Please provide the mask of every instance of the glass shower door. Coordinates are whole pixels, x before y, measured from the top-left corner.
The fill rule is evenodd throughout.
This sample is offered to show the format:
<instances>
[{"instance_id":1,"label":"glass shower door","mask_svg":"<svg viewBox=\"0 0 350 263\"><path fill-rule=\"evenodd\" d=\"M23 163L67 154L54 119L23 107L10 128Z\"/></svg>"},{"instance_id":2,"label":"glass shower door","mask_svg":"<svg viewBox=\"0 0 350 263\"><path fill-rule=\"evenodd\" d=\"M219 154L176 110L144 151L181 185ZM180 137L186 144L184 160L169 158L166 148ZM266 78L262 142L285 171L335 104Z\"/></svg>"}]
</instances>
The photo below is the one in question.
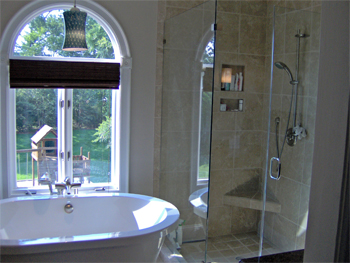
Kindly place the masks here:
<instances>
[{"instance_id":1,"label":"glass shower door","mask_svg":"<svg viewBox=\"0 0 350 263\"><path fill-rule=\"evenodd\" d=\"M320 12L311 12L308 3L299 6L301 10L270 6L266 1L225 1L217 0L217 22L215 61L210 183L210 196L207 261L237 262L241 259L304 248L309 191L311 175L313 140L317 89L320 21ZM296 70L297 52L300 67ZM316 6L312 9L316 11L321 9ZM288 4L296 7L292 1ZM296 113L292 110L297 105ZM289 117L290 106L292 112ZM290 123L287 129L288 118Z\"/></svg>"},{"instance_id":2,"label":"glass shower door","mask_svg":"<svg viewBox=\"0 0 350 263\"><path fill-rule=\"evenodd\" d=\"M178 231L172 241L180 250L183 257L190 262L237 262L241 259L304 248L308 209L308 198L310 189L317 93L320 21L320 6L318 2L306 2L297 6L295 0L288 3L292 8L270 6L267 1L226 1L219 0L207 2L165 21L161 138L160 197L176 205L182 214ZM210 177L210 197L208 202L209 173ZM212 24L216 24L215 40ZM212 54L215 42L215 62Z\"/></svg>"},{"instance_id":3,"label":"glass shower door","mask_svg":"<svg viewBox=\"0 0 350 263\"><path fill-rule=\"evenodd\" d=\"M265 211L264 218L263 236L266 246L263 252L267 254L304 249L307 223L314 141L315 121L316 112L319 53L320 21L321 6L314 7L312 13L309 8L299 9L292 9L275 6L268 20L274 39L272 46L273 53L271 67L272 76L271 81L270 124L270 136L268 161L272 158L271 165L266 181L266 190L267 198L274 199L280 206L277 212Z\"/></svg>"},{"instance_id":4,"label":"glass shower door","mask_svg":"<svg viewBox=\"0 0 350 263\"><path fill-rule=\"evenodd\" d=\"M180 224L176 233L170 241L176 247L181 248L181 254L188 260L204 261L205 257L205 244L207 225L208 192L210 149L212 93L214 54L214 36L213 25L215 21L215 1L211 0L165 21L164 37L163 78L161 116L161 127L160 198L171 202L179 209L181 216Z\"/></svg>"}]
</instances>

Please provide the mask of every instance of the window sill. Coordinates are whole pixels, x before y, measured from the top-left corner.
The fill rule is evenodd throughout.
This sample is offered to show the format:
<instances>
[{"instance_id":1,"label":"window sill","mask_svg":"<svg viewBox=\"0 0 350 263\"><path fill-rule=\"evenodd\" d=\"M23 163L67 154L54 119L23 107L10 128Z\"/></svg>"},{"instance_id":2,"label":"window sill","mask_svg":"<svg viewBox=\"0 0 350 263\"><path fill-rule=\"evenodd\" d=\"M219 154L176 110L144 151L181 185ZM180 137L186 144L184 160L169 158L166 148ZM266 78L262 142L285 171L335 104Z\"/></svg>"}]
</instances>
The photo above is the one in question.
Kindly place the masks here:
<instances>
[{"instance_id":1,"label":"window sill","mask_svg":"<svg viewBox=\"0 0 350 263\"><path fill-rule=\"evenodd\" d=\"M40 187L22 188L18 188L12 191L11 195L8 197L11 197L30 196L29 192L31 192L33 196L46 195L51 195L47 186L38 186ZM102 184L95 184L97 185L79 188L78 189L78 193L84 194L101 193L117 193L121 191L119 189L115 187ZM56 192L56 191L53 185L53 191ZM95 189L97 189L102 189L99 191ZM52 195L56 195L58 194L54 194ZM104 189L106 190L101 190Z\"/></svg>"}]
</instances>

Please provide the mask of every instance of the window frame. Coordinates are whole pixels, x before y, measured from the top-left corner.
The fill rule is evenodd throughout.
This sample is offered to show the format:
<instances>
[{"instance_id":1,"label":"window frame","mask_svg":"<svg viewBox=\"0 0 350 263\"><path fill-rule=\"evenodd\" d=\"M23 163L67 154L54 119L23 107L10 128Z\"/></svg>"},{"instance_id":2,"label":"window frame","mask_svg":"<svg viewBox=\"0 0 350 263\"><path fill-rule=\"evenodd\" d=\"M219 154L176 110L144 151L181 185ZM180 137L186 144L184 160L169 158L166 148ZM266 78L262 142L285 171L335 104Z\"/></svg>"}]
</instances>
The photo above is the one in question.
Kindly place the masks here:
<instances>
[{"instance_id":1,"label":"window frame","mask_svg":"<svg viewBox=\"0 0 350 263\"><path fill-rule=\"evenodd\" d=\"M1 139L5 144L6 149L0 152L0 163L2 167L1 177L2 185L2 198L23 195L28 189L16 188L16 177L11 175L16 174L16 150L15 105L10 102L15 102L15 91L10 91L8 80L8 67L9 59L18 59L18 56L14 56L14 46L18 35L24 26L37 16L52 9L68 9L72 7L71 3L53 3L50 1L34 1L21 9L10 21L5 29L0 43L1 65L1 94L6 95L0 101L1 111L0 122L5 124L7 128L5 132L0 131ZM114 152L111 157L115 165L112 165L111 173L119 172L119 190L115 189L108 189L111 191L124 192L128 192L129 184L128 176L129 172L130 118L130 91L132 60L128 43L122 28L112 15L105 9L99 5L93 2L83 2L78 6L81 10L86 12L104 28L111 40L114 49L119 48L121 60L120 77L120 88L117 92L112 92L112 100L119 103L113 103L111 115L119 116L119 123L116 123L115 118L112 118L112 124L115 128L112 132L112 138L115 142L115 146L120 148ZM68 58L22 57L28 59L49 59L66 60ZM36 191L39 193L48 193L48 189L39 187ZM76 61L81 60L83 61L92 60L88 58L72 58ZM6 160L2 157L6 151ZM104 61L99 58L98 61Z\"/></svg>"},{"instance_id":2,"label":"window frame","mask_svg":"<svg viewBox=\"0 0 350 263\"><path fill-rule=\"evenodd\" d=\"M198 190L205 187L209 185L210 171L210 159L209 162L209 173L207 179L199 179L200 157L200 146L201 142L200 138L201 128L201 113L202 107L203 85L203 79L205 72L203 68L204 66L209 67L209 64L205 64L203 61L203 56L206 48L209 42L214 38L214 51L215 49L215 39L214 27L208 28L203 37L198 45L195 59L196 67L198 67L198 72L200 72L200 78L199 87L200 87L198 99L198 109L197 116L198 118L196 124L197 125L195 129L198 134L193 136L192 145L193 149L196 149L197 154L191 156L191 165L192 169L191 176L191 192ZM214 71L215 65L215 58L212 67ZM212 103L211 107L213 107L213 93L212 96ZM211 154L211 145L210 147L209 157Z\"/></svg>"}]
</instances>

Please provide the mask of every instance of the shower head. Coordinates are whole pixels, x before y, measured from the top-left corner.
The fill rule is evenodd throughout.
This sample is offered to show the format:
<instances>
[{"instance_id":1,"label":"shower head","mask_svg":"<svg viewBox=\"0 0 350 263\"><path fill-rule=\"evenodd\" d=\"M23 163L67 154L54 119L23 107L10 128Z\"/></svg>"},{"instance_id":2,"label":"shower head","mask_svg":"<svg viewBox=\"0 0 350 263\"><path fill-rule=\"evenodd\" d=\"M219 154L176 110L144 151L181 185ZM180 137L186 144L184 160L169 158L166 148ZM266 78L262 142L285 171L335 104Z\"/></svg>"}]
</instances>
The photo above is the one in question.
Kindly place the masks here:
<instances>
[{"instance_id":1,"label":"shower head","mask_svg":"<svg viewBox=\"0 0 350 263\"><path fill-rule=\"evenodd\" d=\"M287 65L282 62L275 62L275 66L280 69L284 69L287 68L288 69Z\"/></svg>"},{"instance_id":2,"label":"shower head","mask_svg":"<svg viewBox=\"0 0 350 263\"><path fill-rule=\"evenodd\" d=\"M293 86L293 84L297 84L299 82L295 80L294 81L293 76L290 70L287 65L282 62L275 62L275 66L280 69L284 69L286 71L290 78L290 82Z\"/></svg>"}]
</instances>

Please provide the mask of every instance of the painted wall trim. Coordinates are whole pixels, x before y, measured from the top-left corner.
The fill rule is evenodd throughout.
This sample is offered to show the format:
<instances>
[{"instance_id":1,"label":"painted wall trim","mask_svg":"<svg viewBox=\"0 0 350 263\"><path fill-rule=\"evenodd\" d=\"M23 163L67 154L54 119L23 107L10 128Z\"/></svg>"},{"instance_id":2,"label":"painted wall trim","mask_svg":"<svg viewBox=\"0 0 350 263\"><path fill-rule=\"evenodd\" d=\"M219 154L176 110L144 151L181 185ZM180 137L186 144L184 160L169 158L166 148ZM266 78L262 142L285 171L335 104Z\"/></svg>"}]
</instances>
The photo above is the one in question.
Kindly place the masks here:
<instances>
[{"instance_id":1,"label":"painted wall trim","mask_svg":"<svg viewBox=\"0 0 350 263\"><path fill-rule=\"evenodd\" d=\"M321 36L319 78L319 84L317 104L315 141L310 198L309 209L309 215L305 247L304 262L333 262L335 249L339 210L344 159L346 135L349 92L349 1L323 1L322 5L321 24Z\"/></svg>"}]
</instances>

